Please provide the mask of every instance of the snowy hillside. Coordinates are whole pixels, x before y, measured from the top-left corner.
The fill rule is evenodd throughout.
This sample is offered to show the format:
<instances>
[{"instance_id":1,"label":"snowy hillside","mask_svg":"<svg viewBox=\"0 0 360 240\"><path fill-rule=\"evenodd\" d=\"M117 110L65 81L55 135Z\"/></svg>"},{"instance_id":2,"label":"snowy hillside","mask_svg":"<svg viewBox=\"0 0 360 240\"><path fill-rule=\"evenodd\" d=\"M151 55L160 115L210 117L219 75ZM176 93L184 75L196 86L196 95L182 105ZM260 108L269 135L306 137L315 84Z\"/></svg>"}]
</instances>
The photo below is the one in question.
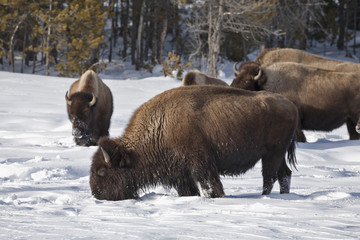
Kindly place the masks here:
<instances>
[{"instance_id":1,"label":"snowy hillside","mask_svg":"<svg viewBox=\"0 0 360 240\"><path fill-rule=\"evenodd\" d=\"M310 143L297 145L298 171L293 172L291 194L280 195L277 183L270 196L261 196L262 187L261 164L240 177L222 177L226 197L219 199L209 199L202 197L178 197L176 191L160 187L141 194L141 199L113 202L97 200L91 196L88 180L91 158L97 147L79 147L74 144L71 134L71 125L67 117L64 95L74 79L61 78L0 72L0 239L263 239L358 239L360 234L360 141L349 141L345 126L331 133L315 132L305 132ZM162 91L179 86L179 81L162 77L147 77L140 80L111 80L106 76L104 81L112 90L115 106L110 131L112 137L120 136L134 110L141 104Z\"/></svg>"}]
</instances>

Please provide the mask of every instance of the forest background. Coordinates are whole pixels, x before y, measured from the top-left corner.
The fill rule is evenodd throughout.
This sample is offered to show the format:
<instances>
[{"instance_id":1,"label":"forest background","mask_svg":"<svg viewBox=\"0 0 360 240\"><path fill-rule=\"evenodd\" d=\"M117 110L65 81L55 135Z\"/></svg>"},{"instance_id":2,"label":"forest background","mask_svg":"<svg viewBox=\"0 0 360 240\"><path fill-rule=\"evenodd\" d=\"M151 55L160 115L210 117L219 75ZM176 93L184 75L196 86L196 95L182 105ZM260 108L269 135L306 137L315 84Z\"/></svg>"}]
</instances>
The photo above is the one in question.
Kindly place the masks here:
<instances>
[{"instance_id":1,"label":"forest background","mask_svg":"<svg viewBox=\"0 0 360 240\"><path fill-rule=\"evenodd\" d=\"M247 1L241 0L79 0L33 0L29 1L11 0L0 0L0 70L8 69L14 72L24 72L24 67L31 68L32 73L44 72L47 76L51 74L72 77L80 75L89 68L101 73L110 64L120 64L127 61L135 66L136 70L145 69L151 72L156 65L162 65L164 75L171 74L175 69L180 77L185 68L197 68L214 76L218 74L218 63L222 61L246 61L248 54L262 47L287 47L303 49L324 43L324 52L327 44L336 45L339 50L345 50L347 56L356 58L359 45L356 41L356 32L359 28L359 14L360 2L356 0L266 0ZM22 64L14 64L18 60Z\"/></svg>"}]
</instances>

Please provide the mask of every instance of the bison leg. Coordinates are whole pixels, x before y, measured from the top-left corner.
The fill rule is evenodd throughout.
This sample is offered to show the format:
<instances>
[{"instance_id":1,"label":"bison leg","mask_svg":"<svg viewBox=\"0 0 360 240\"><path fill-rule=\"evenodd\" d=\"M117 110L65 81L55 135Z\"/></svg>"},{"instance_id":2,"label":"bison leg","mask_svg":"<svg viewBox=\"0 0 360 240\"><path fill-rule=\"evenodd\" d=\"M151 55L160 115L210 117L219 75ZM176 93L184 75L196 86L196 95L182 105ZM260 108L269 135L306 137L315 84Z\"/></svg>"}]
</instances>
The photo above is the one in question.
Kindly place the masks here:
<instances>
[{"instance_id":1,"label":"bison leg","mask_svg":"<svg viewBox=\"0 0 360 240\"><path fill-rule=\"evenodd\" d=\"M301 128L297 128L296 133L296 141L299 142L306 142L306 138L304 133Z\"/></svg>"},{"instance_id":2,"label":"bison leg","mask_svg":"<svg viewBox=\"0 0 360 240\"><path fill-rule=\"evenodd\" d=\"M290 191L291 176L292 172L288 167L284 158L283 160L277 174L280 187L280 194L287 193L291 192Z\"/></svg>"},{"instance_id":3,"label":"bison leg","mask_svg":"<svg viewBox=\"0 0 360 240\"><path fill-rule=\"evenodd\" d=\"M278 157L280 156L275 154L271 154L262 158L262 165L263 185L263 190L262 195L266 195L270 194L274 184L278 177L277 174L279 168L284 157L284 156Z\"/></svg>"},{"instance_id":4,"label":"bison leg","mask_svg":"<svg viewBox=\"0 0 360 240\"><path fill-rule=\"evenodd\" d=\"M196 183L192 177L187 177L189 178L183 178L178 180L176 185L175 188L177 191L179 196L200 196L200 193Z\"/></svg>"},{"instance_id":5,"label":"bison leg","mask_svg":"<svg viewBox=\"0 0 360 240\"><path fill-rule=\"evenodd\" d=\"M264 176L264 173L263 175L263 190L262 195L268 195L270 194L273 187L274 182L278 179L277 178L276 176Z\"/></svg>"},{"instance_id":6,"label":"bison leg","mask_svg":"<svg viewBox=\"0 0 360 240\"><path fill-rule=\"evenodd\" d=\"M350 137L350 140L356 140L360 139L360 135L356 130L356 124L351 119L347 119L346 123L348 132Z\"/></svg>"},{"instance_id":7,"label":"bison leg","mask_svg":"<svg viewBox=\"0 0 360 240\"><path fill-rule=\"evenodd\" d=\"M215 198L224 197L225 195L221 182L207 181L202 181L200 183L204 196L208 198Z\"/></svg>"},{"instance_id":8,"label":"bison leg","mask_svg":"<svg viewBox=\"0 0 360 240\"><path fill-rule=\"evenodd\" d=\"M220 178L218 174L213 174L209 173L206 179L203 179L199 181L202 189L202 191L205 197L209 198L213 198L224 197L225 195L223 189L222 182L221 184Z\"/></svg>"},{"instance_id":9,"label":"bison leg","mask_svg":"<svg viewBox=\"0 0 360 240\"><path fill-rule=\"evenodd\" d=\"M199 182L203 193L205 197L210 198L214 198L223 197L225 196L220 178L217 167L215 161L216 160L210 159L197 167L197 172L196 170L197 175L196 177L198 181Z\"/></svg>"}]
</instances>

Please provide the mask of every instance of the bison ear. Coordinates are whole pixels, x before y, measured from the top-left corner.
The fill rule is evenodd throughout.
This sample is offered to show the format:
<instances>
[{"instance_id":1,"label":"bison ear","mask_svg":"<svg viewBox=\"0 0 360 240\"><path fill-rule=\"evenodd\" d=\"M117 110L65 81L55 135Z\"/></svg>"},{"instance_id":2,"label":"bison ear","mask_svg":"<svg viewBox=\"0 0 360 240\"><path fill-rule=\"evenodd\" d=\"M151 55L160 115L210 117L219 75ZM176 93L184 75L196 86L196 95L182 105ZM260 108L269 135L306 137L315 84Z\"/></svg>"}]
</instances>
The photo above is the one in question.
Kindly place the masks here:
<instances>
[{"instance_id":1,"label":"bison ear","mask_svg":"<svg viewBox=\"0 0 360 240\"><path fill-rule=\"evenodd\" d=\"M98 175L102 177L104 177L106 174L106 170L104 168L100 168L97 172Z\"/></svg>"},{"instance_id":2,"label":"bison ear","mask_svg":"<svg viewBox=\"0 0 360 240\"><path fill-rule=\"evenodd\" d=\"M112 140L107 137L102 137L101 139L100 137L98 144L101 151L101 153L107 166L112 167L110 168L117 167L123 168L129 166L128 155L121 145L113 140Z\"/></svg>"}]
</instances>

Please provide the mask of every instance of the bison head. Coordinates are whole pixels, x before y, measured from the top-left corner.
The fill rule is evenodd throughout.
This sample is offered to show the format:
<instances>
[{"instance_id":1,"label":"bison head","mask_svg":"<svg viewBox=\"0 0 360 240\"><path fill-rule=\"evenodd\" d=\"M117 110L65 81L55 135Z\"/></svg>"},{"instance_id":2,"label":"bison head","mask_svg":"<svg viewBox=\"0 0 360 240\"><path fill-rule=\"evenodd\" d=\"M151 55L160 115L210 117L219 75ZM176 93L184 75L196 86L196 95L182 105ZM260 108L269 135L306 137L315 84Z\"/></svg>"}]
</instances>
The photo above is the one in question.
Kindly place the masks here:
<instances>
[{"instance_id":1,"label":"bison head","mask_svg":"<svg viewBox=\"0 0 360 240\"><path fill-rule=\"evenodd\" d=\"M97 151L94 155L90 173L90 185L93 196L100 200L111 200L138 199L136 179L133 169L130 165L130 158L120 143L114 141L106 137L99 139L99 147Z\"/></svg>"},{"instance_id":2,"label":"bison head","mask_svg":"<svg viewBox=\"0 0 360 240\"><path fill-rule=\"evenodd\" d=\"M67 109L70 121L72 122L72 134L77 145L85 146L96 145L97 141L94 130L95 123L94 108L96 104L96 97L92 94L85 93L81 92L77 92L73 94L69 97L67 91L65 97L67 104Z\"/></svg>"},{"instance_id":3,"label":"bison head","mask_svg":"<svg viewBox=\"0 0 360 240\"><path fill-rule=\"evenodd\" d=\"M255 62L249 62L242 64L239 68L235 68L237 64L234 64L234 70L235 78L231 84L230 86L233 87L245 89L254 91L258 91L262 88L259 87L264 84L266 81L266 77L263 73L261 69L259 64Z\"/></svg>"}]
</instances>

